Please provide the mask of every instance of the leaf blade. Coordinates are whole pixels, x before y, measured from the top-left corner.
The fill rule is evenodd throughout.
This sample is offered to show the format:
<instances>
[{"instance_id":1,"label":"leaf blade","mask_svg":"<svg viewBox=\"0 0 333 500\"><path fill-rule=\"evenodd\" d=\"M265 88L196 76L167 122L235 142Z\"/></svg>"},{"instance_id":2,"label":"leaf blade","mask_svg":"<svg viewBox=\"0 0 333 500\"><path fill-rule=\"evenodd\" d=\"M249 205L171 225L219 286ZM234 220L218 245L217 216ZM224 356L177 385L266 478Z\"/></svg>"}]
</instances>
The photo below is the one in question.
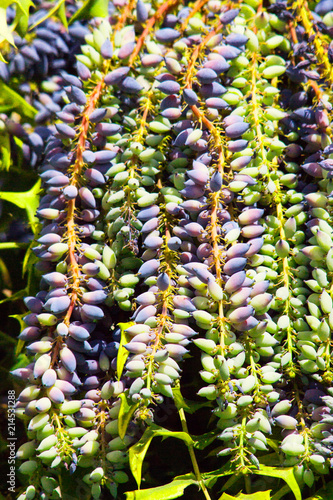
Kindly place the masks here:
<instances>
[{"instance_id":1,"label":"leaf blade","mask_svg":"<svg viewBox=\"0 0 333 500\"><path fill-rule=\"evenodd\" d=\"M260 464L259 469L254 469L253 472L254 474L272 477L276 477L284 480L288 485L291 490L294 494L296 500L302 500L301 491L294 475L293 468L291 467L286 468L282 467L271 467Z\"/></svg>"},{"instance_id":2,"label":"leaf blade","mask_svg":"<svg viewBox=\"0 0 333 500\"><path fill-rule=\"evenodd\" d=\"M0 199L7 201L14 204L20 208L26 210L27 214L28 220L34 232L36 231L38 224L38 220L35 216L36 211L38 207L39 201L39 193L41 185L41 180L39 179L35 184L29 191L19 192L6 192L4 191L0 192Z\"/></svg>"},{"instance_id":3,"label":"leaf blade","mask_svg":"<svg viewBox=\"0 0 333 500\"><path fill-rule=\"evenodd\" d=\"M305 499L306 500L333 500L333 481L331 481L325 485L325 487L320 488L320 490L312 496Z\"/></svg>"},{"instance_id":4,"label":"leaf blade","mask_svg":"<svg viewBox=\"0 0 333 500\"><path fill-rule=\"evenodd\" d=\"M156 436L160 436L166 438L171 437L182 440L188 445L193 445L193 441L191 437L186 432L178 431L170 431L167 429L160 427L155 424L151 424L146 430L140 440L129 449L129 458L131 471L138 485L138 488L140 488L141 481L141 477L142 465L147 451L152 440Z\"/></svg>"},{"instance_id":5,"label":"leaf blade","mask_svg":"<svg viewBox=\"0 0 333 500\"><path fill-rule=\"evenodd\" d=\"M132 404L134 405L129 404L126 393L120 394L121 403L120 410L118 416L118 432L121 439L123 439L126 433L127 428L132 416L134 412L138 407L140 403Z\"/></svg>"},{"instance_id":6,"label":"leaf blade","mask_svg":"<svg viewBox=\"0 0 333 500\"><path fill-rule=\"evenodd\" d=\"M87 19L91 17L108 17L108 0L86 0L80 9L78 9L70 19L68 24L71 25L75 21L81 19Z\"/></svg>"},{"instance_id":7,"label":"leaf blade","mask_svg":"<svg viewBox=\"0 0 333 500\"><path fill-rule=\"evenodd\" d=\"M193 474L186 474L188 475L180 476L176 477L172 482L162 486L141 490L137 490L129 492L126 492L126 500L150 500L154 499L163 500L171 500L179 497L183 494L185 489L189 486L194 484L198 485L198 484Z\"/></svg>"},{"instance_id":8,"label":"leaf blade","mask_svg":"<svg viewBox=\"0 0 333 500\"><path fill-rule=\"evenodd\" d=\"M125 323L117 323L120 328L121 332L121 336L120 343L117 355L117 368L116 372L117 378L119 381L122 375L124 366L129 355L129 351L123 346L126 344L131 340L131 336L126 333L126 329L133 325L135 323L133 322L129 322Z\"/></svg>"}]
</instances>

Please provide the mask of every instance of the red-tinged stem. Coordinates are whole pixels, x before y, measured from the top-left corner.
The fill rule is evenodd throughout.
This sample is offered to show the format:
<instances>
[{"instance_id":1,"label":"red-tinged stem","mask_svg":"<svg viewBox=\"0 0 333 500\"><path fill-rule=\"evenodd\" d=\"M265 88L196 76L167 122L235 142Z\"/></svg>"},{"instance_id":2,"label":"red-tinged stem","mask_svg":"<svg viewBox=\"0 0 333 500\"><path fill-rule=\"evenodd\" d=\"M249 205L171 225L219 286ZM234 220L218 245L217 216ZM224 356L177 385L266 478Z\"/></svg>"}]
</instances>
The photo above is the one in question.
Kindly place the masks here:
<instances>
[{"instance_id":1,"label":"red-tinged stem","mask_svg":"<svg viewBox=\"0 0 333 500\"><path fill-rule=\"evenodd\" d=\"M69 324L72 313L76 303L80 284L80 268L75 256L75 252L78 241L76 229L75 214L76 207L74 198L68 202L66 223L67 231L67 236L69 251L68 257L69 261L69 273L71 281L71 286L72 290L70 295L71 301L70 305L64 320L65 324ZM88 136L88 132L90 121L90 116L95 109L97 101L100 97L105 82L102 79L95 87L88 98L87 104L84 111L79 133L78 141L76 149L76 157L71 176L70 185L77 187L79 184L83 166L84 165L83 154L85 150L85 144Z\"/></svg>"}]
</instances>

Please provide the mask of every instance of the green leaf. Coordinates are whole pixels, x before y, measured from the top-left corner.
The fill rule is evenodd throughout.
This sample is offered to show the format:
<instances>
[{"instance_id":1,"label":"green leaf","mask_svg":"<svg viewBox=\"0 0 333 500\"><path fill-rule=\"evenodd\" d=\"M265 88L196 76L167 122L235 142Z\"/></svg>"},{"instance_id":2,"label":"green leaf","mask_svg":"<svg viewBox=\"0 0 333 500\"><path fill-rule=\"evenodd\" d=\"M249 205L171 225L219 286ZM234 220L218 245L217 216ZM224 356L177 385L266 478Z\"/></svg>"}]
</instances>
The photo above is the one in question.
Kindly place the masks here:
<instances>
[{"instance_id":1,"label":"green leaf","mask_svg":"<svg viewBox=\"0 0 333 500\"><path fill-rule=\"evenodd\" d=\"M306 500L333 500L333 481L331 481L328 483L318 491L317 492L316 494L312 496L307 498Z\"/></svg>"},{"instance_id":2,"label":"green leaf","mask_svg":"<svg viewBox=\"0 0 333 500\"><path fill-rule=\"evenodd\" d=\"M223 483L223 485L220 492L229 490L235 483L240 482L242 485L243 483L243 479L241 474L237 473L236 473L232 475L231 476L227 481ZM289 492L289 487L288 490Z\"/></svg>"},{"instance_id":3,"label":"green leaf","mask_svg":"<svg viewBox=\"0 0 333 500\"><path fill-rule=\"evenodd\" d=\"M217 436L220 432L217 430L215 431L211 431L200 436L192 436L194 441L194 447L198 449L203 450L215 440Z\"/></svg>"},{"instance_id":4,"label":"green leaf","mask_svg":"<svg viewBox=\"0 0 333 500\"><path fill-rule=\"evenodd\" d=\"M279 446L279 442L276 440L271 439L267 439L267 444L277 453L279 453L280 449Z\"/></svg>"},{"instance_id":5,"label":"green leaf","mask_svg":"<svg viewBox=\"0 0 333 500\"><path fill-rule=\"evenodd\" d=\"M189 413L191 412L191 408L187 405L181 393L180 388L178 385L177 387L173 387L172 390L173 394L174 402L178 410L183 409Z\"/></svg>"},{"instance_id":6,"label":"green leaf","mask_svg":"<svg viewBox=\"0 0 333 500\"><path fill-rule=\"evenodd\" d=\"M196 480L194 474L188 474L176 477L172 482L165 485L149 489L126 492L126 500L150 500L154 499L159 500L169 500L173 499L178 498L183 495L185 489L189 486L194 484L198 485Z\"/></svg>"},{"instance_id":7,"label":"green leaf","mask_svg":"<svg viewBox=\"0 0 333 500\"><path fill-rule=\"evenodd\" d=\"M237 496L232 496L226 493L223 493L221 497L217 500L270 500L270 491L272 490L268 490L264 491L260 491L252 494L245 494L241 492L241 493L237 494Z\"/></svg>"},{"instance_id":8,"label":"green leaf","mask_svg":"<svg viewBox=\"0 0 333 500\"><path fill-rule=\"evenodd\" d=\"M38 180L34 186L28 191L22 192L0 192L0 199L8 201L14 204L20 208L25 209L27 213L28 220L34 230L38 224L38 220L35 216L36 211L38 207L39 201L39 194L41 184L41 180Z\"/></svg>"},{"instance_id":9,"label":"green leaf","mask_svg":"<svg viewBox=\"0 0 333 500\"><path fill-rule=\"evenodd\" d=\"M142 464L147 451L154 436L153 432L148 428L144 433L140 440L133 446L129 450L129 458L130 468L139 488L140 488L141 482Z\"/></svg>"},{"instance_id":10,"label":"green leaf","mask_svg":"<svg viewBox=\"0 0 333 500\"><path fill-rule=\"evenodd\" d=\"M208 488L213 487L219 477L223 477L224 476L233 474L235 478L236 477L241 474L236 473L231 461L228 461L222 468L206 473L202 473L201 475L203 480L205 484Z\"/></svg>"},{"instance_id":11,"label":"green leaf","mask_svg":"<svg viewBox=\"0 0 333 500\"><path fill-rule=\"evenodd\" d=\"M34 268L33 269L34 264L38 261L38 257L34 254L32 249L33 249L35 245L35 241L32 241L30 245L25 254L22 266L22 277L23 275L23 278L27 271L28 272L32 271ZM28 290L30 286L30 282L28 284ZM29 275L29 280L27 281L30 281L30 276Z\"/></svg>"},{"instance_id":12,"label":"green leaf","mask_svg":"<svg viewBox=\"0 0 333 500\"><path fill-rule=\"evenodd\" d=\"M28 290L24 289L16 292L12 295L4 299L0 300L0 304L17 300L19 300L26 296L27 295L27 291Z\"/></svg>"},{"instance_id":13,"label":"green leaf","mask_svg":"<svg viewBox=\"0 0 333 500\"><path fill-rule=\"evenodd\" d=\"M30 361L27 355L23 353L21 354L19 354L15 359L15 363L11 368L11 370L18 369L16 368L26 367L29 363Z\"/></svg>"},{"instance_id":14,"label":"green leaf","mask_svg":"<svg viewBox=\"0 0 333 500\"><path fill-rule=\"evenodd\" d=\"M68 24L67 20L66 11L65 2L62 2L58 10L58 16L60 20L66 29L67 31L68 29Z\"/></svg>"},{"instance_id":15,"label":"green leaf","mask_svg":"<svg viewBox=\"0 0 333 500\"><path fill-rule=\"evenodd\" d=\"M179 439L185 441L187 445L193 445L193 441L191 437L185 432L175 432L158 426L152 423L146 430L140 440L134 445L129 449L129 459L131 471L140 489L141 479L142 465L147 451L150 445L152 439L156 436L161 436L165 438L171 437Z\"/></svg>"},{"instance_id":16,"label":"green leaf","mask_svg":"<svg viewBox=\"0 0 333 500\"><path fill-rule=\"evenodd\" d=\"M71 25L75 21L79 19L87 19L95 17L108 17L108 0L86 0L80 9L77 10L74 15L70 18L69 25Z\"/></svg>"},{"instance_id":17,"label":"green leaf","mask_svg":"<svg viewBox=\"0 0 333 500\"><path fill-rule=\"evenodd\" d=\"M300 489L294 475L293 468L291 467L271 467L260 464L260 469L254 469L252 472L258 475L274 477L282 479L286 482L291 490L294 494L296 500L302 500L302 497Z\"/></svg>"},{"instance_id":18,"label":"green leaf","mask_svg":"<svg viewBox=\"0 0 333 500\"><path fill-rule=\"evenodd\" d=\"M7 170L7 172L10 168L11 162L11 152L10 139L9 134L5 133L4 133L0 135L0 169L3 170Z\"/></svg>"},{"instance_id":19,"label":"green leaf","mask_svg":"<svg viewBox=\"0 0 333 500\"><path fill-rule=\"evenodd\" d=\"M121 338L118 352L117 357L117 367L116 374L119 381L121 377L123 372L123 369L129 354L129 351L123 346L126 344L130 341L132 337L126 333L126 329L133 325L135 323L133 322L129 322L125 323L118 323L119 328L120 326L121 334Z\"/></svg>"},{"instance_id":20,"label":"green leaf","mask_svg":"<svg viewBox=\"0 0 333 500\"><path fill-rule=\"evenodd\" d=\"M31 6L34 7L33 1L29 0L16 0L17 7L16 9L16 13L14 21L13 26L20 36L24 37L27 31L29 18L29 10Z\"/></svg>"},{"instance_id":21,"label":"green leaf","mask_svg":"<svg viewBox=\"0 0 333 500\"><path fill-rule=\"evenodd\" d=\"M120 410L118 416L118 430L120 438L123 439L126 433L127 428L133 414L138 407L139 403L134 404L130 404L127 397L125 393L120 394L121 403Z\"/></svg>"},{"instance_id":22,"label":"green leaf","mask_svg":"<svg viewBox=\"0 0 333 500\"><path fill-rule=\"evenodd\" d=\"M238 498L242 500L270 500L271 496L270 494L271 490L267 490L265 491L261 491L256 493L250 494L249 495L241 493L237 495L237 499Z\"/></svg>"},{"instance_id":23,"label":"green leaf","mask_svg":"<svg viewBox=\"0 0 333 500\"><path fill-rule=\"evenodd\" d=\"M26 326L26 325L23 320L23 318L26 314L27 313L24 313L20 314L11 315L8 317L15 319L19 322L20 326L20 331L22 331ZM19 339L17 342L15 353L17 357L20 354L23 349L25 345L25 343L24 341Z\"/></svg>"},{"instance_id":24,"label":"green leaf","mask_svg":"<svg viewBox=\"0 0 333 500\"><path fill-rule=\"evenodd\" d=\"M33 118L37 114L37 110L32 106L20 95L0 80L0 112L6 111L14 109L25 116L29 118Z\"/></svg>"},{"instance_id":25,"label":"green leaf","mask_svg":"<svg viewBox=\"0 0 333 500\"><path fill-rule=\"evenodd\" d=\"M0 342L3 342L7 344L16 344L16 339L15 339L7 334L7 333L0 331Z\"/></svg>"},{"instance_id":26,"label":"green leaf","mask_svg":"<svg viewBox=\"0 0 333 500\"><path fill-rule=\"evenodd\" d=\"M7 10L8 5L12 4L13 2L14 1L2 0L1 6L0 9L0 43L4 42L2 41L7 41L7 42L15 47L15 44L12 32L12 29L8 26L7 21L6 8Z\"/></svg>"},{"instance_id":27,"label":"green leaf","mask_svg":"<svg viewBox=\"0 0 333 500\"><path fill-rule=\"evenodd\" d=\"M66 15L65 10L65 0L59 0L54 7L51 8L47 13L47 14L40 19L34 24L29 28L29 31L33 30L36 27L50 17L56 14L57 10L58 12L58 16L61 21L66 28L67 29L68 27Z\"/></svg>"},{"instance_id":28,"label":"green leaf","mask_svg":"<svg viewBox=\"0 0 333 500\"><path fill-rule=\"evenodd\" d=\"M179 387L178 386L172 388L173 395L175 404L178 410L183 409L188 413L191 414L195 413L197 410L203 407L210 407L212 406L212 402L208 401L202 402L191 401L183 398Z\"/></svg>"},{"instance_id":29,"label":"green leaf","mask_svg":"<svg viewBox=\"0 0 333 500\"><path fill-rule=\"evenodd\" d=\"M192 438L188 433L180 431L171 431L169 430L152 423L151 425L150 423L149 429L153 432L154 436L162 436L165 438L169 437L173 437L185 441L188 446L192 446L194 443Z\"/></svg>"}]
</instances>

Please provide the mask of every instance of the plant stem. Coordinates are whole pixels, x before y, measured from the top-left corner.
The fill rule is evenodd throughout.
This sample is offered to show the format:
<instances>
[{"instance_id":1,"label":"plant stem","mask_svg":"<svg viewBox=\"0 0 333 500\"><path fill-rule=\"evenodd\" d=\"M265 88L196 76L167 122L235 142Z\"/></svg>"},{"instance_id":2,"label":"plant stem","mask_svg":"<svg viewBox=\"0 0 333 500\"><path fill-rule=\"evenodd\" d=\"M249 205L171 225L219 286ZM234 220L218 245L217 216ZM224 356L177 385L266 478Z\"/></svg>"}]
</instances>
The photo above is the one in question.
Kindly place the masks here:
<instances>
[{"instance_id":1,"label":"plant stem","mask_svg":"<svg viewBox=\"0 0 333 500\"><path fill-rule=\"evenodd\" d=\"M203 492L206 499L207 500L211 500L211 498L202 478L196 458L193 445L191 444L187 444L188 448L195 475L198 482ZM189 435L185 414L185 413L183 408L179 409L179 414L183 431L184 432Z\"/></svg>"}]
</instances>

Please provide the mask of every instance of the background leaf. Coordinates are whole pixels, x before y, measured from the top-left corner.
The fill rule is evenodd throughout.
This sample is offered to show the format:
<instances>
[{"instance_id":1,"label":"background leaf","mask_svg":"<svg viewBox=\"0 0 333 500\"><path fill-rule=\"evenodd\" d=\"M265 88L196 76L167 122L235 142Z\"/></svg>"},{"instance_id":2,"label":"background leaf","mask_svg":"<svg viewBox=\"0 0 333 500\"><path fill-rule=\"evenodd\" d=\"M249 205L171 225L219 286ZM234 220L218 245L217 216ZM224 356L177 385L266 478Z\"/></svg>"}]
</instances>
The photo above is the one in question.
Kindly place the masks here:
<instances>
[{"instance_id":1,"label":"background leaf","mask_svg":"<svg viewBox=\"0 0 333 500\"><path fill-rule=\"evenodd\" d=\"M204 449L214 441L219 433L219 431L211 431L199 436L192 436L192 437L194 441L194 447L198 449L203 450Z\"/></svg>"},{"instance_id":2,"label":"background leaf","mask_svg":"<svg viewBox=\"0 0 333 500\"><path fill-rule=\"evenodd\" d=\"M16 14L13 25L21 37L24 37L26 33L28 28L29 16L29 11L30 7L34 7L33 1L29 0L16 0L17 7L16 8Z\"/></svg>"},{"instance_id":3,"label":"background leaf","mask_svg":"<svg viewBox=\"0 0 333 500\"><path fill-rule=\"evenodd\" d=\"M178 410L182 409L186 412L190 414L191 414L195 413L198 409L205 407L209 407L213 404L209 401L200 402L187 400L188 399L183 398L179 387L173 387L172 389L174 402Z\"/></svg>"},{"instance_id":4,"label":"background leaf","mask_svg":"<svg viewBox=\"0 0 333 500\"><path fill-rule=\"evenodd\" d=\"M223 493L219 500L270 500L271 497L270 494L271 489L266 491L260 491L252 494L248 494L240 493L235 496L232 496L226 493Z\"/></svg>"},{"instance_id":5,"label":"background leaf","mask_svg":"<svg viewBox=\"0 0 333 500\"><path fill-rule=\"evenodd\" d=\"M234 469L231 462L229 460L224 466L219 469L206 473L201 474L204 481L207 487L213 487L219 477L223 477L224 476L233 474L235 478L241 477L241 474L237 474Z\"/></svg>"},{"instance_id":6,"label":"background leaf","mask_svg":"<svg viewBox=\"0 0 333 500\"><path fill-rule=\"evenodd\" d=\"M12 29L8 26L7 21L7 17L6 10L9 4L15 3L11 1L2 0L0 10L0 43L4 41L6 41L12 45L15 46L14 37L13 39Z\"/></svg>"},{"instance_id":7,"label":"background leaf","mask_svg":"<svg viewBox=\"0 0 333 500\"><path fill-rule=\"evenodd\" d=\"M178 432L170 431L161 427L156 426L155 424L151 424L146 430L140 440L134 445L129 449L129 458L131 471L140 489L142 467L143 461L152 439L156 436L161 436L165 438L170 437L176 438L185 441L187 445L193 445L193 440L187 433L183 432Z\"/></svg>"},{"instance_id":8,"label":"background leaf","mask_svg":"<svg viewBox=\"0 0 333 500\"><path fill-rule=\"evenodd\" d=\"M126 500L170 500L175 498L179 498L183 494L185 489L189 486L194 484L198 484L193 474L186 474L188 475L180 476L176 477L172 482L165 485L154 488L147 489L143 490L138 490L130 492L126 492Z\"/></svg>"},{"instance_id":9,"label":"background leaf","mask_svg":"<svg viewBox=\"0 0 333 500\"><path fill-rule=\"evenodd\" d=\"M61 21L66 28L67 29L68 27L65 9L65 0L59 0L54 7L51 8L47 13L47 14L40 19L29 28L29 32L35 28L46 20L52 16L56 15L56 14L58 10L58 16Z\"/></svg>"},{"instance_id":10,"label":"background leaf","mask_svg":"<svg viewBox=\"0 0 333 500\"><path fill-rule=\"evenodd\" d=\"M25 209L27 213L28 220L33 230L36 230L38 224L38 220L35 216L36 211L38 207L39 201L39 195L41 183L41 180L38 180L34 186L28 191L18 193L16 192L0 192L0 199L5 200L9 202L14 204L20 208Z\"/></svg>"},{"instance_id":11,"label":"background leaf","mask_svg":"<svg viewBox=\"0 0 333 500\"><path fill-rule=\"evenodd\" d=\"M316 494L310 497L306 498L306 500L333 500L333 481L331 481L324 486L326 487L321 488Z\"/></svg>"},{"instance_id":12,"label":"background leaf","mask_svg":"<svg viewBox=\"0 0 333 500\"><path fill-rule=\"evenodd\" d=\"M297 482L294 475L293 468L291 467L286 468L280 467L273 467L265 466L261 464L259 470L257 469L253 470L253 473L260 475L274 477L282 479L286 482L293 493L296 499L297 500L302 500L301 491Z\"/></svg>"},{"instance_id":13,"label":"background leaf","mask_svg":"<svg viewBox=\"0 0 333 500\"><path fill-rule=\"evenodd\" d=\"M0 169L3 170L7 170L7 172L10 168L11 162L11 152L10 139L9 134L3 133L0 136Z\"/></svg>"}]
</instances>

